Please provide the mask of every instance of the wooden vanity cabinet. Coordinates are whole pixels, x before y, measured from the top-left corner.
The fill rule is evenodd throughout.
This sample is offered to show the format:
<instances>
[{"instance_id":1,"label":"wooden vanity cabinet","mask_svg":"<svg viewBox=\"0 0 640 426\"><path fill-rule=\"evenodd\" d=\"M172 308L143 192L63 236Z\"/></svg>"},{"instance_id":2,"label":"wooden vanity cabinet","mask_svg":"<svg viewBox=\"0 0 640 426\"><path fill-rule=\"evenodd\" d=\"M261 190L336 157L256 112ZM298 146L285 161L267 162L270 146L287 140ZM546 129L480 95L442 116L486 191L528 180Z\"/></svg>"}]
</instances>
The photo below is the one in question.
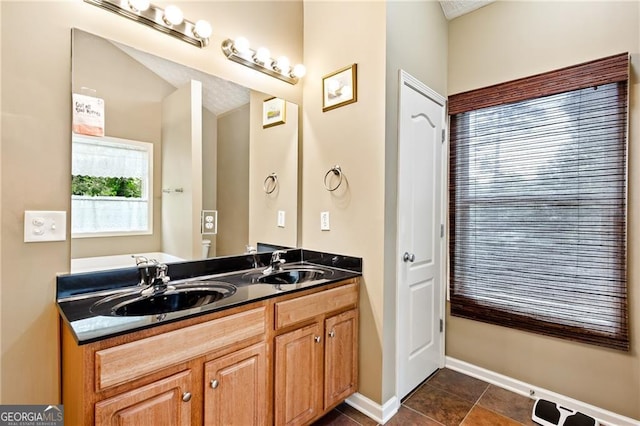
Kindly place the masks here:
<instances>
[{"instance_id":1,"label":"wooden vanity cabinet","mask_svg":"<svg viewBox=\"0 0 640 426\"><path fill-rule=\"evenodd\" d=\"M357 390L358 372L358 312L355 308L341 314L330 317L325 322L324 381L324 404L325 410L337 405Z\"/></svg>"},{"instance_id":2,"label":"wooden vanity cabinet","mask_svg":"<svg viewBox=\"0 0 640 426\"><path fill-rule=\"evenodd\" d=\"M267 346L264 342L205 363L204 368L204 426L223 425L227 426L265 425L267 420L267 359L266 354Z\"/></svg>"},{"instance_id":3,"label":"wooden vanity cabinet","mask_svg":"<svg viewBox=\"0 0 640 426\"><path fill-rule=\"evenodd\" d=\"M320 339L322 335L322 328L319 322L275 337L275 361L274 394L275 425L296 425L307 424L315 418L323 411L322 392L322 345Z\"/></svg>"},{"instance_id":4,"label":"wooden vanity cabinet","mask_svg":"<svg viewBox=\"0 0 640 426\"><path fill-rule=\"evenodd\" d=\"M321 416L355 391L357 386L358 280L352 279L324 287L281 296L242 306L81 345L77 344L69 328L62 325L62 402L65 408L65 423L72 425L122 426L159 425L183 426L308 424Z\"/></svg>"},{"instance_id":5,"label":"wooden vanity cabinet","mask_svg":"<svg viewBox=\"0 0 640 426\"><path fill-rule=\"evenodd\" d=\"M267 369L264 355L270 328L268 324L269 303L259 302L211 315L190 319L78 346L67 327L63 328L62 389L66 425L133 425L202 425L204 415L203 404L207 404L207 414L213 419L228 416L229 406L218 404L212 405L203 392L206 372L214 371L217 365L225 365L228 371L238 370L236 376L244 379L238 382L231 381L224 391L229 395L240 395L249 381L242 367L258 354L259 361L244 370L253 369L261 383L253 385L257 389L265 389ZM257 394L254 400L262 402L262 414L267 410L267 397Z\"/></svg>"},{"instance_id":6,"label":"wooden vanity cabinet","mask_svg":"<svg viewBox=\"0 0 640 426\"><path fill-rule=\"evenodd\" d=\"M192 385L191 371L188 370L169 377L96 403L95 408L95 426L138 426L147 424L152 425L167 425L186 426L191 425L192 412L191 407L191 395L189 391Z\"/></svg>"},{"instance_id":7,"label":"wooden vanity cabinet","mask_svg":"<svg viewBox=\"0 0 640 426\"><path fill-rule=\"evenodd\" d=\"M276 425L304 425L316 419L331 409L357 390L358 322L357 302L358 298L357 282L275 304L276 327L285 331L275 337L274 394L274 417Z\"/></svg>"}]
</instances>

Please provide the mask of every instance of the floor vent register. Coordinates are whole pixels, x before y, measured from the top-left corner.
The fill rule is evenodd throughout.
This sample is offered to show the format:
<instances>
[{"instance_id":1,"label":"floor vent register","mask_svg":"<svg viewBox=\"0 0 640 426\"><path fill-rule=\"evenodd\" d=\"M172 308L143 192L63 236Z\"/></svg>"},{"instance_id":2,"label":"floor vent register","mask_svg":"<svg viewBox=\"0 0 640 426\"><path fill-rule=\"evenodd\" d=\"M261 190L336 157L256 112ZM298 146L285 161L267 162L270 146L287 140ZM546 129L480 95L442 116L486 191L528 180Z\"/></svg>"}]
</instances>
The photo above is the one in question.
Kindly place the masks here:
<instances>
[{"instance_id":1,"label":"floor vent register","mask_svg":"<svg viewBox=\"0 0 640 426\"><path fill-rule=\"evenodd\" d=\"M534 405L532 415L532 420L538 424L544 426L600 426L600 423L592 417L578 411L567 408L559 405L554 402L542 399L537 399Z\"/></svg>"}]
</instances>

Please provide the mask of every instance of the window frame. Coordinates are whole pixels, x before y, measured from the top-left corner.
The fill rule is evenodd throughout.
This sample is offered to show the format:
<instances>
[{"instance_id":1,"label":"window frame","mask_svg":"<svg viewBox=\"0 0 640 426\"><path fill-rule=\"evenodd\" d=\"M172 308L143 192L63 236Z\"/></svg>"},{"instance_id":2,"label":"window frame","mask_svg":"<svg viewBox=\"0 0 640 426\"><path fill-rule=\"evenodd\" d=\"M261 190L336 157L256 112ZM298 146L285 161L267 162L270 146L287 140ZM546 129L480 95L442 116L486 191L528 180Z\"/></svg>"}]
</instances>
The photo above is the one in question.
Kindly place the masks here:
<instances>
[{"instance_id":1,"label":"window frame","mask_svg":"<svg viewBox=\"0 0 640 426\"><path fill-rule=\"evenodd\" d=\"M154 160L154 144L150 142L118 138L106 136L100 137L75 134L72 135L72 146L75 141L96 145L103 143L114 145L121 145L134 147L138 150L145 152L147 161L147 176L142 182L142 197L138 199L132 199L124 197L90 197L71 195L71 201L72 205L74 200L88 199L101 200L114 199L126 201L138 200L147 204L147 229L143 230L123 231L73 232L73 222L71 225L71 239L98 238L121 237L132 236L149 235L153 234L153 215L154 209L153 196L154 184L153 186L154 172L153 168Z\"/></svg>"},{"instance_id":2,"label":"window frame","mask_svg":"<svg viewBox=\"0 0 640 426\"><path fill-rule=\"evenodd\" d=\"M625 132L623 138L625 153L624 213L625 221L623 232L624 244L623 268L621 272L624 278L624 306L620 306L616 319L621 328L615 336L604 336L600 333L590 333L588 329L538 321L537 327L534 320L524 320L515 313L496 313L478 303L474 304L471 297L462 297L455 292L454 246L455 242L454 199L450 196L449 232L450 256L450 287L451 315L567 339L628 351L630 347L629 337L627 255L628 189L628 101L629 57L628 52L578 65L451 96L449 100L449 116L455 116L461 113L554 95L611 83L618 83L624 90L626 107ZM455 165L450 157L450 195L455 193L453 173ZM450 137L453 144L457 135L454 117L450 117ZM454 156L452 144L449 156ZM459 308L461 303L467 304L464 309ZM495 319L502 315L501 320Z\"/></svg>"}]
</instances>

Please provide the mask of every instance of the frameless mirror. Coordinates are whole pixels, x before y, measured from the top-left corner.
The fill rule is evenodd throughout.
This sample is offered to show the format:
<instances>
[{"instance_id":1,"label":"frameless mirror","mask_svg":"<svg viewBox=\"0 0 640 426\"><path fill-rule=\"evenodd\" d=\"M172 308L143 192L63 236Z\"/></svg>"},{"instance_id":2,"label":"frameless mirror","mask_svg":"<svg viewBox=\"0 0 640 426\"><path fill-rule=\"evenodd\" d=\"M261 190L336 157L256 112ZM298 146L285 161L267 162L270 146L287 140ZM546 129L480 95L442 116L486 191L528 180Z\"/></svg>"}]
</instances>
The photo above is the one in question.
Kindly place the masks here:
<instances>
[{"instance_id":1,"label":"frameless mirror","mask_svg":"<svg viewBox=\"0 0 640 426\"><path fill-rule=\"evenodd\" d=\"M72 39L72 82L74 117L72 140L72 212L71 272L134 265L131 255L148 255L163 261L192 260L206 257L238 255L259 244L293 247L297 246L298 140L298 106L202 72L74 28ZM87 125L79 115L102 115L95 126Z\"/></svg>"}]
</instances>

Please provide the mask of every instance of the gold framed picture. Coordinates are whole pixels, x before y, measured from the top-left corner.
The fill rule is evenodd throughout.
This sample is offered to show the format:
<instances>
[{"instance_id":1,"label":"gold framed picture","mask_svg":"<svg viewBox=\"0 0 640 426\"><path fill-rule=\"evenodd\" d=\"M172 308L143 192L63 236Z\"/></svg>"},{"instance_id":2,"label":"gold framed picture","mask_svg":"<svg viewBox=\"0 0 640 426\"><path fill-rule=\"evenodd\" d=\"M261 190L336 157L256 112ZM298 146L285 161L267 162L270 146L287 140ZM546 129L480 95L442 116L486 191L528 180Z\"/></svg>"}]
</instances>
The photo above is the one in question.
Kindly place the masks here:
<instances>
[{"instance_id":1,"label":"gold framed picture","mask_svg":"<svg viewBox=\"0 0 640 426\"><path fill-rule=\"evenodd\" d=\"M357 64L353 64L336 71L323 77L322 83L323 95L323 112L325 112L357 101Z\"/></svg>"},{"instance_id":2,"label":"gold framed picture","mask_svg":"<svg viewBox=\"0 0 640 426\"><path fill-rule=\"evenodd\" d=\"M263 128L266 128L286 123L286 101L279 98L274 97L264 100L263 105Z\"/></svg>"}]
</instances>

